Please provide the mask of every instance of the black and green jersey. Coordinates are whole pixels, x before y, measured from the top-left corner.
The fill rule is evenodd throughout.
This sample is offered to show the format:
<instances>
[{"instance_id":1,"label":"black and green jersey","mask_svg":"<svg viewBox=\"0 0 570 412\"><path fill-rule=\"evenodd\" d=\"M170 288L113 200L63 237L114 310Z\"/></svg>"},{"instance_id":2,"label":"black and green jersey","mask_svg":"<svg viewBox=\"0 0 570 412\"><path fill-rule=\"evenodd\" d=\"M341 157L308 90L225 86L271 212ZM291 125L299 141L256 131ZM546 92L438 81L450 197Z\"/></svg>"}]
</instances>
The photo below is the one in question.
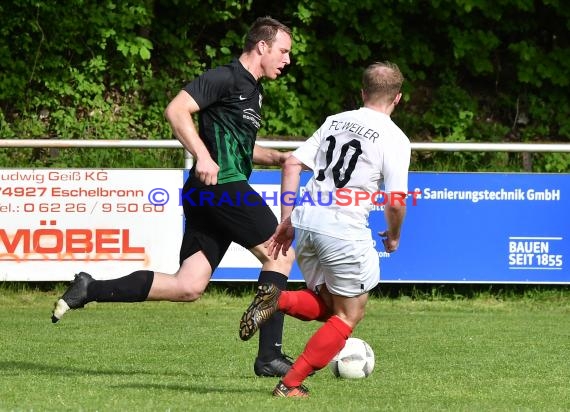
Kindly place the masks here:
<instances>
[{"instance_id":1,"label":"black and green jersey","mask_svg":"<svg viewBox=\"0 0 570 412\"><path fill-rule=\"evenodd\" d=\"M262 85L243 66L237 58L230 63L207 71L185 86L184 90L190 94L200 108L199 117L199 133L214 160L220 168L218 175L218 183L226 183L249 179L252 169L253 149L258 131L261 124Z\"/></svg>"}]
</instances>

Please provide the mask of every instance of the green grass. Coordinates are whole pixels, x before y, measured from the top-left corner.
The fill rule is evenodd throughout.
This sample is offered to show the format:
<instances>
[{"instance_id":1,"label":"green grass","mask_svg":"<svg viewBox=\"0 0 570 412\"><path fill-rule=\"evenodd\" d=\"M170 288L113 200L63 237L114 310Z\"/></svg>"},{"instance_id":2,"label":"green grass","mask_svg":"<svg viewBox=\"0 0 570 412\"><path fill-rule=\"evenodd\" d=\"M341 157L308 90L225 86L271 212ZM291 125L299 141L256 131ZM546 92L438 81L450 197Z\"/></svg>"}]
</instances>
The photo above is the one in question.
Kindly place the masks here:
<instances>
[{"instance_id":1,"label":"green grass","mask_svg":"<svg viewBox=\"0 0 570 412\"><path fill-rule=\"evenodd\" d=\"M369 411L373 410L418 411L553 411L570 409L570 299L567 293L539 293L505 299L483 293L474 298L413 299L409 297L370 299L366 317L353 335L370 342L376 354L376 369L368 379L354 381L338 380L326 369L305 381L312 393L309 399L273 399L270 394L278 379L255 377L251 368L257 349L256 339L242 343L237 334L239 317L249 302L251 293L233 294L215 288L199 302L189 304L160 302L125 304L90 304L84 309L68 313L59 324L52 325L49 318L52 304L60 290L43 291L16 287L0 288L0 410L35 411L225 411L229 410L258 411ZM284 345L287 354L298 355L318 324L287 318Z\"/></svg>"}]
</instances>

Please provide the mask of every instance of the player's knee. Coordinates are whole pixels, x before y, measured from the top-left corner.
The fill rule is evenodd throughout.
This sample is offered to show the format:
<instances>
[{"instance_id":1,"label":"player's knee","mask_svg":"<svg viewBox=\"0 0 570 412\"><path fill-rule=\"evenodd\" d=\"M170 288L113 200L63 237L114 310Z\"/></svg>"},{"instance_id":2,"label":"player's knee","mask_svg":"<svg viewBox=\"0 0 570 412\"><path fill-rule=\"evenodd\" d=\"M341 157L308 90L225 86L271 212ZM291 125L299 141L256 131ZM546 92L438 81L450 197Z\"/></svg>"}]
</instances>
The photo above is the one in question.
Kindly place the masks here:
<instances>
[{"instance_id":1,"label":"player's knee","mask_svg":"<svg viewBox=\"0 0 570 412\"><path fill-rule=\"evenodd\" d=\"M251 250L263 265L264 270L269 270L279 272L284 274L288 276L295 260L295 254L292 248L288 250L286 255L279 253L276 258L267 254L267 250L265 249L256 248Z\"/></svg>"},{"instance_id":2,"label":"player's knee","mask_svg":"<svg viewBox=\"0 0 570 412\"><path fill-rule=\"evenodd\" d=\"M172 286L176 289L177 299L178 301L187 302L192 302L201 298L211 278L211 271L207 268L199 267L201 266L194 261L194 262L187 260L179 269L174 278L175 285Z\"/></svg>"},{"instance_id":3,"label":"player's knee","mask_svg":"<svg viewBox=\"0 0 570 412\"><path fill-rule=\"evenodd\" d=\"M278 272L279 272L288 276L292 268L294 260L294 258L290 258L289 256L285 257L285 256L273 262L269 266L265 266L268 270L272 270Z\"/></svg>"},{"instance_id":4,"label":"player's knee","mask_svg":"<svg viewBox=\"0 0 570 412\"><path fill-rule=\"evenodd\" d=\"M365 313L364 311L355 311L351 312L345 312L337 313L336 315L340 318L353 329L361 322L364 317Z\"/></svg>"},{"instance_id":5,"label":"player's knee","mask_svg":"<svg viewBox=\"0 0 570 412\"><path fill-rule=\"evenodd\" d=\"M279 254L277 261L278 264L283 265L284 269L290 270L295 260L295 254L294 250L291 248L287 251L287 255Z\"/></svg>"},{"instance_id":6,"label":"player's knee","mask_svg":"<svg viewBox=\"0 0 570 412\"><path fill-rule=\"evenodd\" d=\"M192 287L184 287L180 289L179 290L179 301L186 302L192 302L197 300L201 298L204 293L204 289L199 289Z\"/></svg>"},{"instance_id":7,"label":"player's knee","mask_svg":"<svg viewBox=\"0 0 570 412\"><path fill-rule=\"evenodd\" d=\"M197 300L201 298L206 288L207 283L203 285L202 282L194 281L189 281L192 279L183 279L185 280L179 278L177 284L178 300L184 302L192 302Z\"/></svg>"},{"instance_id":8,"label":"player's knee","mask_svg":"<svg viewBox=\"0 0 570 412\"><path fill-rule=\"evenodd\" d=\"M366 312L362 311L357 315L357 319L356 317L355 322L357 324L361 322L364 318L365 317L365 313Z\"/></svg>"}]
</instances>

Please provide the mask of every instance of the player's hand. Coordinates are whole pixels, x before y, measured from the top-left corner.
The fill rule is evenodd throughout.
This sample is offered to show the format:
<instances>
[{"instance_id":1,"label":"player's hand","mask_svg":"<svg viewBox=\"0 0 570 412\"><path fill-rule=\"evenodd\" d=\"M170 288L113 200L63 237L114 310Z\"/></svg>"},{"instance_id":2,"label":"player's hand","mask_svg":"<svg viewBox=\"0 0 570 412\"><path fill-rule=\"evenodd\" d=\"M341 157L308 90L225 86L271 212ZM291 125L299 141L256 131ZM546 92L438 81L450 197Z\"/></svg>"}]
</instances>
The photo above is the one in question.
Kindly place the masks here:
<instances>
[{"instance_id":1,"label":"player's hand","mask_svg":"<svg viewBox=\"0 0 570 412\"><path fill-rule=\"evenodd\" d=\"M206 185L213 185L217 184L217 179L219 167L210 157L205 157L197 160L196 162L195 173L199 180Z\"/></svg>"},{"instance_id":2,"label":"player's hand","mask_svg":"<svg viewBox=\"0 0 570 412\"><path fill-rule=\"evenodd\" d=\"M268 248L268 254L277 260L280 252L281 252L283 256L286 256L288 251L292 244L294 237L294 227L292 226L290 218L286 218L282 223L278 225L275 232L266 243L266 247Z\"/></svg>"},{"instance_id":3,"label":"player's hand","mask_svg":"<svg viewBox=\"0 0 570 412\"><path fill-rule=\"evenodd\" d=\"M399 238L395 238L391 237L389 231L385 230L386 231L378 232L378 235L382 238L382 242L384 246L386 252L391 253L395 252L398 248L399 244Z\"/></svg>"}]
</instances>

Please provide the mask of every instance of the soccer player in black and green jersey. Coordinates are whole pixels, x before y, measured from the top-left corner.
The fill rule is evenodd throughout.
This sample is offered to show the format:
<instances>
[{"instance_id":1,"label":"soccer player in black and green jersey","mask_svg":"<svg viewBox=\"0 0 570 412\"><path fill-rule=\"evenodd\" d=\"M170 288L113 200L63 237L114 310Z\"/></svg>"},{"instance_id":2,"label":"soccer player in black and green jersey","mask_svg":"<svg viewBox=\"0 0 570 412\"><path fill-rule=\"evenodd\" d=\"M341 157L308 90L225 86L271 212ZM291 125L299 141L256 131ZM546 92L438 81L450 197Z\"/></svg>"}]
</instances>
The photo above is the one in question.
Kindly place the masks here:
<instances>
[{"instance_id":1,"label":"soccer player in black and green jersey","mask_svg":"<svg viewBox=\"0 0 570 412\"><path fill-rule=\"evenodd\" d=\"M263 78L276 79L290 62L291 32L288 27L268 16L256 20L248 32L242 54L228 64L209 70L184 87L166 108L165 115L175 135L194 158L195 162L183 190L183 207L186 220L185 231L180 251L180 267L174 275L144 270L134 272L121 278L109 280L96 280L84 272L79 273L64 295L56 302L52 317L52 322L57 322L67 310L80 308L89 302L137 302L149 300L194 301L200 298L231 242L236 242L251 251L262 264L258 283L271 283L284 290L295 257L292 253L275 260L270 257L264 244L274 232L278 223L272 211L248 183L253 163L265 165L281 165L289 154L254 144L261 121L262 87L259 81ZM254 372L260 376L283 376L291 368L291 361L281 352L283 315L278 313L260 329L259 350L254 365ZM198 112L199 132L195 128L192 116Z\"/></svg>"}]
</instances>

